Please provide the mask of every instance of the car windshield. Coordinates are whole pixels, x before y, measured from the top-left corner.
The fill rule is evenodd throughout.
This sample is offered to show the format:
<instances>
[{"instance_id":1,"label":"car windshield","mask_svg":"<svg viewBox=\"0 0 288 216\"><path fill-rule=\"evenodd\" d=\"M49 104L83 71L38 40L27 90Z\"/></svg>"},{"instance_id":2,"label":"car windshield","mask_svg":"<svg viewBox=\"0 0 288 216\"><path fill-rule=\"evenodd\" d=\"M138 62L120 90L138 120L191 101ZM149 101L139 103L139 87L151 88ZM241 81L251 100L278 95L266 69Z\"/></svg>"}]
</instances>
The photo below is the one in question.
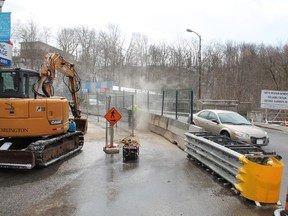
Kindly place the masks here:
<instances>
[{"instance_id":1,"label":"car windshield","mask_svg":"<svg viewBox=\"0 0 288 216\"><path fill-rule=\"evenodd\" d=\"M239 114L237 113L219 113L218 115L220 120L223 124L227 124L240 125L251 125L251 123L245 118Z\"/></svg>"}]
</instances>

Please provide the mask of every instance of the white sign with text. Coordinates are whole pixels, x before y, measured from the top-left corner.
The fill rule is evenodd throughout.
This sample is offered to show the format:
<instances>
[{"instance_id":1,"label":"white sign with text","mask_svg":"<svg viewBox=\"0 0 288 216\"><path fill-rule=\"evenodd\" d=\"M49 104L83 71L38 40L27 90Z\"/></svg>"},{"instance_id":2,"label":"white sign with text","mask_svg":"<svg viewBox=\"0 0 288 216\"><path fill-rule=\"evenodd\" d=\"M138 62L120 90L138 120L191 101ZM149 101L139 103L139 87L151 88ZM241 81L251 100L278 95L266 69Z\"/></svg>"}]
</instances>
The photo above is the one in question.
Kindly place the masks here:
<instances>
[{"instance_id":1,"label":"white sign with text","mask_svg":"<svg viewBox=\"0 0 288 216\"><path fill-rule=\"evenodd\" d=\"M282 91L266 90L262 90L261 93L261 108L270 109L288 110L288 91Z\"/></svg>"},{"instance_id":2,"label":"white sign with text","mask_svg":"<svg viewBox=\"0 0 288 216\"><path fill-rule=\"evenodd\" d=\"M12 64L12 48L13 46L11 42L6 42L8 43L0 43L0 65L11 66Z\"/></svg>"}]
</instances>

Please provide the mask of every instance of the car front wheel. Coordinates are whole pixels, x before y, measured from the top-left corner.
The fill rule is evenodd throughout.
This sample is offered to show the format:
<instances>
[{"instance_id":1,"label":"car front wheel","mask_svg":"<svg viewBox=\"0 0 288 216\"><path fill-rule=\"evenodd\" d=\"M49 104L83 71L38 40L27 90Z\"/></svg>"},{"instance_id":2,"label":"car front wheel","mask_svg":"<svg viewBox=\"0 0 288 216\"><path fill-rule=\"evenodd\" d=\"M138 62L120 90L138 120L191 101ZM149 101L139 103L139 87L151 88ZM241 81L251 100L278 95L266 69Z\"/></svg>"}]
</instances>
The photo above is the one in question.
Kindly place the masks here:
<instances>
[{"instance_id":1,"label":"car front wheel","mask_svg":"<svg viewBox=\"0 0 288 216\"><path fill-rule=\"evenodd\" d=\"M220 134L229 138L230 138L230 134L226 131L222 131Z\"/></svg>"}]
</instances>

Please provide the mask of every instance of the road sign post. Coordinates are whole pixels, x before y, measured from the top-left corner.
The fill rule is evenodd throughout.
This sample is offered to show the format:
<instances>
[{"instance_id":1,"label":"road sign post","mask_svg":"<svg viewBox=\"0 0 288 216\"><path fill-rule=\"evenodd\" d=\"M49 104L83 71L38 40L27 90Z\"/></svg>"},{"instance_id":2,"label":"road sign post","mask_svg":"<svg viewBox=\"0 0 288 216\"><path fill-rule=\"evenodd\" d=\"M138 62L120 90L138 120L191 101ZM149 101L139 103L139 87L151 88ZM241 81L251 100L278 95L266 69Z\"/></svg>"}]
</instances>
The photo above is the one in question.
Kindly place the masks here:
<instances>
[{"instance_id":1,"label":"road sign post","mask_svg":"<svg viewBox=\"0 0 288 216\"><path fill-rule=\"evenodd\" d=\"M112 107L106 114L104 117L106 118L106 119L110 124L110 144L106 143L106 145L103 150L107 153L119 153L119 149L118 145L114 145L114 126L122 117L120 113L115 109L117 108Z\"/></svg>"}]
</instances>

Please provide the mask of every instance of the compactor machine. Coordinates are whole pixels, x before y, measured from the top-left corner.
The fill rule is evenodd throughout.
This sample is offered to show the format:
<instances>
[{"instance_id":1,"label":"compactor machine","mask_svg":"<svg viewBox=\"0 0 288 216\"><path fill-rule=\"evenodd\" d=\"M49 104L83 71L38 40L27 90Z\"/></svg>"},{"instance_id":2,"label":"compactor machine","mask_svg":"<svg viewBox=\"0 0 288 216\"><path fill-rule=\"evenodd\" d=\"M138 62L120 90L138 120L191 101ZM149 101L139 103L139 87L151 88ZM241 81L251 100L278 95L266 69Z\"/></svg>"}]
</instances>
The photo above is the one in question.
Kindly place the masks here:
<instances>
[{"instance_id":1,"label":"compactor machine","mask_svg":"<svg viewBox=\"0 0 288 216\"><path fill-rule=\"evenodd\" d=\"M17 68L4 68L0 69L0 168L31 169L36 166L47 166L80 150L84 143L84 135L87 130L87 119L82 118L79 104L78 91L81 89L80 84L80 79L74 68L74 64L67 61L60 55L56 53L48 53L45 57L40 74L36 71L32 70ZM64 97L58 96L54 96L53 83L54 78L57 71L63 74L69 82L65 83L70 91L72 100L70 101ZM72 116L69 110L71 110Z\"/></svg>"}]
</instances>

